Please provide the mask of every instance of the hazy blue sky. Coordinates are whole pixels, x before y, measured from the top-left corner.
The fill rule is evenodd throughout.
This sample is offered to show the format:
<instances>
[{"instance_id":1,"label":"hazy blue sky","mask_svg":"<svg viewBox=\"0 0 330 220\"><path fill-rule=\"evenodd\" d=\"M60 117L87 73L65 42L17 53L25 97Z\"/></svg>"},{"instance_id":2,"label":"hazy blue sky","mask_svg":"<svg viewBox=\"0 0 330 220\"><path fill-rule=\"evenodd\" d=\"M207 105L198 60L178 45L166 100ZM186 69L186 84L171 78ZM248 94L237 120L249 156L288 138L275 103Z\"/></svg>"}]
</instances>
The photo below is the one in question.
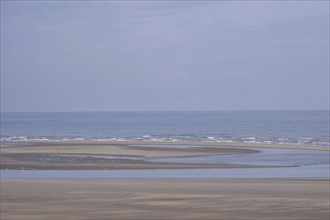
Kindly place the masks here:
<instances>
[{"instance_id":1,"label":"hazy blue sky","mask_svg":"<svg viewBox=\"0 0 330 220\"><path fill-rule=\"evenodd\" d=\"M75 1L68 2L45 1L1 1L1 111L74 111L161 110L236 110L269 109L329 109L329 1L324 1L246 1L208 1L173 2L169 1L156 2L144 1L137 2Z\"/></svg>"}]
</instances>

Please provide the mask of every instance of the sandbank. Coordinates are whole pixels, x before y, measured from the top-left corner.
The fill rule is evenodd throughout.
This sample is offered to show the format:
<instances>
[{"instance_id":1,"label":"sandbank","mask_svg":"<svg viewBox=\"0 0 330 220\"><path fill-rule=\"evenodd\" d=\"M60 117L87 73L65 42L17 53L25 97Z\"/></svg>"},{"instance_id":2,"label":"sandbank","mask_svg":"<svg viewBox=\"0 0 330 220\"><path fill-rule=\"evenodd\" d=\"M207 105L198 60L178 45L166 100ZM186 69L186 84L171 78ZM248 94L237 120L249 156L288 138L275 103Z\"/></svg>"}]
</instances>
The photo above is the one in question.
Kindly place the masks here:
<instances>
[{"instance_id":1,"label":"sandbank","mask_svg":"<svg viewBox=\"0 0 330 220\"><path fill-rule=\"evenodd\" d=\"M216 155L249 154L254 154L259 152L257 149L261 147L266 148L282 148L312 150L327 150L328 148L324 147L306 146L266 145L239 143L234 144L226 143L200 142L164 142L126 141L122 142L114 141L94 141L72 142L63 141L65 142L42 142L28 143L13 145L1 145L0 151L1 169L42 169L75 170L82 169L86 170L109 169L176 169L199 168L232 168L255 167L266 167L261 166L234 164L195 164L173 163L162 163L148 162L141 160L134 160L134 158L150 158L173 157L186 157ZM105 157L112 157L111 159Z\"/></svg>"}]
</instances>

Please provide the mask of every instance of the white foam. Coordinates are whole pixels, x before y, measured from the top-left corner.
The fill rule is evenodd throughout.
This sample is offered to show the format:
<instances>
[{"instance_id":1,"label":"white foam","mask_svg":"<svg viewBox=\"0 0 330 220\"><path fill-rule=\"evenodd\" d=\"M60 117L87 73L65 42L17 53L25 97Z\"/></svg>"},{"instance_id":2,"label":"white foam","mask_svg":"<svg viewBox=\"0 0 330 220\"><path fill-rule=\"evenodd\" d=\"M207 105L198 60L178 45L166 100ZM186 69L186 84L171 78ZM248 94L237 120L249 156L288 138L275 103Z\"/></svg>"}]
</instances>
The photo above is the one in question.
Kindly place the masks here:
<instances>
[{"instance_id":1,"label":"white foam","mask_svg":"<svg viewBox=\"0 0 330 220\"><path fill-rule=\"evenodd\" d=\"M222 140L217 140L217 142L222 143L232 143L235 141L228 139L220 139Z\"/></svg>"},{"instance_id":2,"label":"white foam","mask_svg":"<svg viewBox=\"0 0 330 220\"><path fill-rule=\"evenodd\" d=\"M274 138L258 138L254 137L234 138L219 137L209 136L201 139L184 136L177 137L165 136L154 137L150 135L145 135L138 137L129 137L131 138L121 137L88 138L82 137L58 137L36 136L25 136L3 136L0 138L1 142L15 143L26 142L42 142L65 141L100 141L116 141L120 142L129 141L153 141L157 142L172 141L170 142L183 141L181 142L190 141L212 142L221 143L244 143L279 144L305 145L320 146L329 146L329 142L325 139L314 139L309 137L297 138L288 138L284 137Z\"/></svg>"},{"instance_id":3,"label":"white foam","mask_svg":"<svg viewBox=\"0 0 330 220\"><path fill-rule=\"evenodd\" d=\"M246 140L242 142L246 143L260 143L258 141L252 140Z\"/></svg>"},{"instance_id":4,"label":"white foam","mask_svg":"<svg viewBox=\"0 0 330 220\"><path fill-rule=\"evenodd\" d=\"M255 140L257 138L253 137L249 137L245 138L241 138L244 140Z\"/></svg>"}]
</instances>

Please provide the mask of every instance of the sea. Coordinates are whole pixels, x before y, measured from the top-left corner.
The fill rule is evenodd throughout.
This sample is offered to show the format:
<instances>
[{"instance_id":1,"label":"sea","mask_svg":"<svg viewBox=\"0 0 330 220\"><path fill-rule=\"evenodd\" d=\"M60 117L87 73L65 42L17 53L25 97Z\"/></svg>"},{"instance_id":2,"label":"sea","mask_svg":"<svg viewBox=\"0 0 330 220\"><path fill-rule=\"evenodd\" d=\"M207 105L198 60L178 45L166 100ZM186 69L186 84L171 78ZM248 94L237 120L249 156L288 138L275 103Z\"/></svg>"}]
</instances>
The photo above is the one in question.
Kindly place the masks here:
<instances>
[{"instance_id":1,"label":"sea","mask_svg":"<svg viewBox=\"0 0 330 220\"><path fill-rule=\"evenodd\" d=\"M178 148L190 146L175 145L176 141L182 142L187 141L215 142L228 143L259 143L305 145L329 148L329 111L325 110L318 111L207 111L133 112L32 112L27 113L19 112L1 112L1 144L15 144L31 142L64 141L141 141L168 142L173 141L173 146L166 146ZM153 178L324 178L329 179L330 159L329 150L311 150L256 148L260 152L256 154L218 155L201 156L185 158L130 158L151 162L172 163L241 164L265 166L276 166L272 168L246 168L224 169L188 169L102 170L0 170L0 178Z\"/></svg>"},{"instance_id":2,"label":"sea","mask_svg":"<svg viewBox=\"0 0 330 220\"><path fill-rule=\"evenodd\" d=\"M329 109L302 111L153 111L131 112L1 112L1 143L17 143L45 141L138 141L189 141L241 143L262 143L285 144L320 146L328 147L330 142L329 133Z\"/></svg>"}]
</instances>

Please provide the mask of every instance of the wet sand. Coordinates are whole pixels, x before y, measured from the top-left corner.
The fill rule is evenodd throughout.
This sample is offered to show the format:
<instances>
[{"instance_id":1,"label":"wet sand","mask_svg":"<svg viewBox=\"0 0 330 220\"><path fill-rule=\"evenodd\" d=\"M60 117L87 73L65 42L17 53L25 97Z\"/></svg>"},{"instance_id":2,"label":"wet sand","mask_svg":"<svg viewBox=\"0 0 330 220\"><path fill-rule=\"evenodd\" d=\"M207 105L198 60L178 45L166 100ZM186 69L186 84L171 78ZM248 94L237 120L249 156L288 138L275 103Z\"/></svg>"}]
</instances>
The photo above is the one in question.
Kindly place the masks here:
<instances>
[{"instance_id":1,"label":"wet sand","mask_svg":"<svg viewBox=\"0 0 330 220\"><path fill-rule=\"evenodd\" d=\"M127 180L117 179L23 179L1 179L1 219L8 220L31 220L46 219L50 220L67 219L73 220L78 219L104 219L219 219L285 219L308 220L312 219L329 220L329 180L301 180L243 179L211 179L131 179Z\"/></svg>"},{"instance_id":2,"label":"wet sand","mask_svg":"<svg viewBox=\"0 0 330 220\"><path fill-rule=\"evenodd\" d=\"M214 155L245 154L258 153L258 150L249 149L245 147L241 148L226 147L198 145L186 145L191 147L177 148L169 147L168 145L156 146L152 143L137 142L133 143L104 142L58 142L48 143L35 143L16 145L2 145L0 149L1 155L1 169L40 169L77 170L81 169L85 170L110 169L172 169L195 168L231 168L254 167L266 167L264 166L243 165L229 164L202 164L162 163L149 162L136 159L140 158L179 157L185 157Z\"/></svg>"}]
</instances>

